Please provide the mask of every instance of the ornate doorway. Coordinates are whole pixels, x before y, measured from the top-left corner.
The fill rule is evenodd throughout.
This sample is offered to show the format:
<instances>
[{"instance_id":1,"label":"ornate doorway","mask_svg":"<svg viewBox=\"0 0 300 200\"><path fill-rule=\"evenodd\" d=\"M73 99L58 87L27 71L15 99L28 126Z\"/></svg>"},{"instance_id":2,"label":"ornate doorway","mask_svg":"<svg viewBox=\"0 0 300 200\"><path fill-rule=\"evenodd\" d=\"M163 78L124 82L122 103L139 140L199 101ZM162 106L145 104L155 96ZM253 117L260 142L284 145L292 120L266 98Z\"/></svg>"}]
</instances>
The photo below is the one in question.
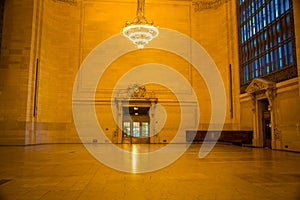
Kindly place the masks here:
<instances>
[{"instance_id":1,"label":"ornate doorway","mask_svg":"<svg viewBox=\"0 0 300 200\"><path fill-rule=\"evenodd\" d=\"M145 87L137 84L129 87L124 92L120 91L115 98L115 105L113 108L115 114L118 127L114 136L113 141L116 143L144 144L155 143L159 142L159 134L155 134L155 127L156 115L156 105L158 100L159 99L155 98L154 92L148 93Z\"/></svg>"},{"instance_id":2,"label":"ornate doorway","mask_svg":"<svg viewBox=\"0 0 300 200\"><path fill-rule=\"evenodd\" d=\"M247 88L246 91L251 98L253 107L252 106L253 116L253 145L258 147L280 148L280 143L279 136L275 134L275 130L277 125L275 118L275 111L276 107L274 105L276 101L275 98L276 97L275 92L276 87L275 83L261 78L255 78L250 84Z\"/></svg>"}]
</instances>

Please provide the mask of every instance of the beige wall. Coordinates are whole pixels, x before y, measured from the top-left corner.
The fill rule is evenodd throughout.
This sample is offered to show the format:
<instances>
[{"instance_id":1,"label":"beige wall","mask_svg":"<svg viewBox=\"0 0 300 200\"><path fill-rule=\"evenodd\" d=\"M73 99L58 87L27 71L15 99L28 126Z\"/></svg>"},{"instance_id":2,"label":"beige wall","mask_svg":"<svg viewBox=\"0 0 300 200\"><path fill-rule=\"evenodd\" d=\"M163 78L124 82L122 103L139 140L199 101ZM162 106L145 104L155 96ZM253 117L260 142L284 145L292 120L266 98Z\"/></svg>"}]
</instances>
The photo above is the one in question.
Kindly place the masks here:
<instances>
[{"instance_id":1,"label":"beige wall","mask_svg":"<svg viewBox=\"0 0 300 200\"><path fill-rule=\"evenodd\" d=\"M5 1L4 19L1 51L0 70L0 103L1 107L0 112L0 144L24 144L26 135L26 126L28 121L27 116L27 101L29 89L28 88L30 80L29 77L29 73L32 68L32 63L30 62L31 48L32 25L33 21L33 0L20 1L16 0Z\"/></svg>"},{"instance_id":2,"label":"beige wall","mask_svg":"<svg viewBox=\"0 0 300 200\"><path fill-rule=\"evenodd\" d=\"M0 140L1 144L50 143L57 143L80 142L73 123L72 110L72 91L75 77L80 65L86 57L97 45L111 36L120 33L126 20L130 21L135 17L136 0L117 1L119 0L101 1L85 0L72 3L50 0L40 1L36 0L18 1L12 0L7 2L5 9L1 62L0 98L1 106L0 119L1 127ZM252 129L251 119L251 104L247 97L240 98L239 89L238 40L236 18L236 1L232 0L213 8L196 10L191 1L167 1L149 0L146 4L147 19L153 20L157 26L175 30L190 36L202 45L216 63L224 82L226 92L227 108L226 121L223 129L247 130ZM207 129L211 115L211 102L209 92L203 79L190 64L181 58L171 53L152 49L131 52L119 58L112 63L104 74L99 83L96 94L96 108L98 119L109 139L112 138L116 125L112 117L109 101L115 84L122 75L137 65L149 62L155 62L167 65L179 71L191 84L196 93L200 106L200 120L199 129ZM180 115L176 103L176 99L168 89L154 85L147 85L148 91L153 92L169 114L164 128L160 134L160 142L164 140L170 141L177 129ZM33 116L34 93L35 89L36 59L40 60L37 83L37 100L36 117ZM232 67L232 97L230 93L229 63ZM279 96L279 104L280 110L285 109L284 96ZM290 138L296 137L299 130L294 127ZM231 98L233 103L233 114L229 113ZM296 94L293 88L290 93L291 97ZM83 74L82 80L90 77ZM292 100L297 106L297 99ZM83 81L81 86L87 87ZM296 31L300 28L297 24ZM94 101L90 99L86 103Z\"/></svg>"},{"instance_id":3,"label":"beige wall","mask_svg":"<svg viewBox=\"0 0 300 200\"><path fill-rule=\"evenodd\" d=\"M157 26L170 29L175 30L190 36L201 44L214 60L218 68L223 79L226 91L227 109L226 121L224 127L226 129L239 129L239 87L233 87L233 118L230 117L229 64L232 65L233 72L232 81L235 86L239 84L238 67L236 23L231 21L235 19L235 2L224 3L216 8L195 11L194 7L190 1L147 1L146 7L148 19L153 20ZM110 109L104 109L106 101L110 99L114 86L121 76L134 67L144 63L153 62L164 64L173 68L181 73L192 85L197 95L200 106L200 122L199 129L206 130L210 122L211 112L211 104L209 92L203 79L187 62L177 56L170 53L158 50L148 49L143 50L129 53L121 57L112 63L102 77L99 83L96 97L97 101L104 101L98 109L103 111L96 114L103 117L98 119L106 125L107 134L111 137L115 128L115 123L111 115ZM82 26L81 39L82 53L81 58L84 59L96 45L113 35L119 33L122 29L123 25L126 20L131 20L135 15L135 1L114 1L104 2L84 1L82 5ZM153 90L156 96L162 104L169 112L168 119L173 123L166 123L160 135L160 142L164 140L170 141L176 132L180 116L180 112L172 112L174 99L168 94L168 90L151 86L146 86L151 93ZM83 81L89 79L89 75L83 73L82 77ZM116 13L112 21L111 10ZM89 87L83 83L80 87ZM107 103L107 107L110 107L110 103ZM229 22L223 19L230 20Z\"/></svg>"},{"instance_id":4,"label":"beige wall","mask_svg":"<svg viewBox=\"0 0 300 200\"><path fill-rule=\"evenodd\" d=\"M279 137L281 141L281 149L300 151L300 95L299 90L300 92L300 86L299 77L282 83L276 84L277 89L276 104L276 121L277 119ZM296 49L298 69L298 75L300 70L300 64L299 66L300 60L300 2L296 0L293 1L294 9L294 19L296 42Z\"/></svg>"},{"instance_id":5,"label":"beige wall","mask_svg":"<svg viewBox=\"0 0 300 200\"><path fill-rule=\"evenodd\" d=\"M66 142L79 142L72 123L72 112L71 108L72 90L75 75L80 64L95 46L109 37L120 32L126 20L132 20L135 15L136 1L111 1L97 2L89 0L79 1L73 4L50 0L46 0L41 3L35 0L34 16L32 32L34 41L30 46L32 50L30 56L33 68L37 59L39 59L36 118L29 117L33 110L33 99L35 78L35 71L31 70L28 76L31 80L28 94L31 100L26 102L29 115L28 121L34 121L34 125L29 127L29 132L32 136L31 143ZM230 117L229 64L232 64L234 85L238 85L237 40L235 17L235 2L224 3L216 8L207 9L195 11L195 6L189 1L170 1L166 2L156 1L148 1L146 7L148 18L155 21L158 26L179 31L192 37L204 47L214 60L223 78L226 89L227 111L225 129L239 129L239 87L233 87L233 118ZM180 58L165 52L154 51L143 53L151 55L145 56L145 60L140 60L140 63L147 62L151 58L172 67L180 72L183 76L189 80L197 94L200 105L200 122L199 129L206 129L210 121L210 97L204 81L192 67ZM107 100L110 96L114 81L116 80L129 69L137 64L135 57L141 56L139 52L134 52L131 58L121 58L109 67L106 77L100 82L97 97L98 101ZM168 94L167 90L148 86L164 104L167 110L175 109L172 103L174 99ZM177 121L180 116L173 111L169 118L172 123L166 123L162 139L169 141L176 128ZM115 123L110 116L109 110L105 110L100 116L109 116L99 120L108 120L106 124L108 130L115 130Z\"/></svg>"},{"instance_id":6,"label":"beige wall","mask_svg":"<svg viewBox=\"0 0 300 200\"><path fill-rule=\"evenodd\" d=\"M276 117L277 129L282 146L280 148L290 150L300 151L300 110L299 89L297 79L296 79L288 81L284 83L277 84L276 110Z\"/></svg>"},{"instance_id":7,"label":"beige wall","mask_svg":"<svg viewBox=\"0 0 300 200\"><path fill-rule=\"evenodd\" d=\"M72 113L72 92L75 75L79 67L80 59L79 57L80 53L80 4L76 5L49 0L45 0L43 4L40 16L41 18L40 45L40 51L37 57L40 61L39 72L37 105L37 114L36 143L58 143L79 142L78 138L73 126Z\"/></svg>"},{"instance_id":8,"label":"beige wall","mask_svg":"<svg viewBox=\"0 0 300 200\"><path fill-rule=\"evenodd\" d=\"M294 9L294 23L295 27L296 41L296 52L297 56L298 70L298 75L299 75L300 69L300 38L300 2L296 0L293 1ZM299 82L299 92L300 90L300 80ZM300 78L299 76L297 77Z\"/></svg>"},{"instance_id":9,"label":"beige wall","mask_svg":"<svg viewBox=\"0 0 300 200\"><path fill-rule=\"evenodd\" d=\"M192 5L191 16L191 36L201 44L210 55L218 67L223 79L226 90L227 112L224 128L229 130L236 129L236 130L240 129L239 123L240 119L239 104L239 77L238 54L238 39L236 17L236 1L229 1L218 7L209 9L201 8L195 13L194 8ZM232 67L232 82L233 86L232 91L232 95L230 95L230 88L229 63ZM201 92L202 85L195 78L193 83L196 90ZM232 98L233 118L231 118L230 109L230 98Z\"/></svg>"},{"instance_id":10,"label":"beige wall","mask_svg":"<svg viewBox=\"0 0 300 200\"><path fill-rule=\"evenodd\" d=\"M293 131L292 132L292 137L296 137L296 139L293 139L293 142L292 149L297 149L299 152L300 148L300 143L294 141L300 141L300 124L299 113L300 107L300 78L299 74L300 70L300 2L296 0L293 1L294 7L294 21L295 25L296 43L296 52L297 56L298 72L298 91L299 89L298 96L298 101L294 95L293 99L294 98L298 112L297 115L297 116L299 116L291 121L295 123L294 124L292 127ZM285 144L284 147L285 149Z\"/></svg>"},{"instance_id":11,"label":"beige wall","mask_svg":"<svg viewBox=\"0 0 300 200\"><path fill-rule=\"evenodd\" d=\"M253 105L249 98L247 94L246 94L241 97L240 114L241 112L240 120L241 118L241 129L244 130L253 130Z\"/></svg>"}]
</instances>

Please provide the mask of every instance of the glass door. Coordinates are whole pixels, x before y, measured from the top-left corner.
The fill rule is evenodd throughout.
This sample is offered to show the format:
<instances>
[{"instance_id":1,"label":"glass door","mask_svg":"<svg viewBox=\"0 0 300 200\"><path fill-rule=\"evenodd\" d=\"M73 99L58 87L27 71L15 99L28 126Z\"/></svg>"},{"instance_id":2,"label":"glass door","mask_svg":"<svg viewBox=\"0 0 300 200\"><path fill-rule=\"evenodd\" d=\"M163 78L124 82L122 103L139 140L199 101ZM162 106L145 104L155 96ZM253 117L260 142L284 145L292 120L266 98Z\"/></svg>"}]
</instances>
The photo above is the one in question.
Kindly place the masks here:
<instances>
[{"instance_id":1,"label":"glass door","mask_svg":"<svg viewBox=\"0 0 300 200\"><path fill-rule=\"evenodd\" d=\"M133 134L132 136L135 137L140 137L140 131L141 133L140 128L140 122L133 122L133 132L132 130Z\"/></svg>"},{"instance_id":2,"label":"glass door","mask_svg":"<svg viewBox=\"0 0 300 200\"><path fill-rule=\"evenodd\" d=\"M150 143L149 132L149 122L141 121L133 121L135 122L124 121L123 124L123 132L122 130L123 136L123 143Z\"/></svg>"},{"instance_id":3,"label":"glass door","mask_svg":"<svg viewBox=\"0 0 300 200\"><path fill-rule=\"evenodd\" d=\"M123 123L122 134L122 143L132 143L131 140L131 122L124 121Z\"/></svg>"},{"instance_id":4,"label":"glass door","mask_svg":"<svg viewBox=\"0 0 300 200\"><path fill-rule=\"evenodd\" d=\"M141 129L142 137L149 137L149 122L141 122Z\"/></svg>"}]
</instances>

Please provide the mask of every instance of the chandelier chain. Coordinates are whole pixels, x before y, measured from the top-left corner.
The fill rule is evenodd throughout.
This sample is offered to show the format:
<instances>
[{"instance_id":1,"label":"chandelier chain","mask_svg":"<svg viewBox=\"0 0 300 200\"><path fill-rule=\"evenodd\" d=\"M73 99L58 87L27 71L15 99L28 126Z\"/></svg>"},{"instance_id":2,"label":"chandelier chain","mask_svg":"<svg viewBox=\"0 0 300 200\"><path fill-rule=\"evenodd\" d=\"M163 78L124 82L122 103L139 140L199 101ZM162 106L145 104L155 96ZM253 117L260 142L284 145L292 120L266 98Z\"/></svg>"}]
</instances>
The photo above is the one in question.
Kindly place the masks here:
<instances>
[{"instance_id":1,"label":"chandelier chain","mask_svg":"<svg viewBox=\"0 0 300 200\"><path fill-rule=\"evenodd\" d=\"M137 6L138 4L137 9L137 13L136 13L138 17L140 16L144 17L145 15L145 0L137 0Z\"/></svg>"}]
</instances>

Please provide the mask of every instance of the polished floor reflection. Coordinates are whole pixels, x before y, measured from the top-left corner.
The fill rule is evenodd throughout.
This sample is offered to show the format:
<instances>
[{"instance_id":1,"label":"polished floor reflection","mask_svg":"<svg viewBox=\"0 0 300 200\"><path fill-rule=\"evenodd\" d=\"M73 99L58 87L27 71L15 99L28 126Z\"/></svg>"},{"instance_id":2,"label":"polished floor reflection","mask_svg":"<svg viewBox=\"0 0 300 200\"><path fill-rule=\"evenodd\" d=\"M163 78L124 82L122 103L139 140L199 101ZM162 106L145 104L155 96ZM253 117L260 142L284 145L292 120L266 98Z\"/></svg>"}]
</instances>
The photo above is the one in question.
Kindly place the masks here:
<instances>
[{"instance_id":1,"label":"polished floor reflection","mask_svg":"<svg viewBox=\"0 0 300 200\"><path fill-rule=\"evenodd\" d=\"M193 144L185 154L173 164L161 170L144 174L133 174L116 171L102 164L90 155L83 145L77 144L53 144L22 147L23 146L0 146L0 199L65 199L147 199L151 200L160 199L251 199L300 199L300 153L234 146L219 143L205 159L198 159L199 144ZM132 148L136 151L147 152L147 149L158 149L160 145L139 145L134 147L126 146L125 149Z\"/></svg>"}]
</instances>

